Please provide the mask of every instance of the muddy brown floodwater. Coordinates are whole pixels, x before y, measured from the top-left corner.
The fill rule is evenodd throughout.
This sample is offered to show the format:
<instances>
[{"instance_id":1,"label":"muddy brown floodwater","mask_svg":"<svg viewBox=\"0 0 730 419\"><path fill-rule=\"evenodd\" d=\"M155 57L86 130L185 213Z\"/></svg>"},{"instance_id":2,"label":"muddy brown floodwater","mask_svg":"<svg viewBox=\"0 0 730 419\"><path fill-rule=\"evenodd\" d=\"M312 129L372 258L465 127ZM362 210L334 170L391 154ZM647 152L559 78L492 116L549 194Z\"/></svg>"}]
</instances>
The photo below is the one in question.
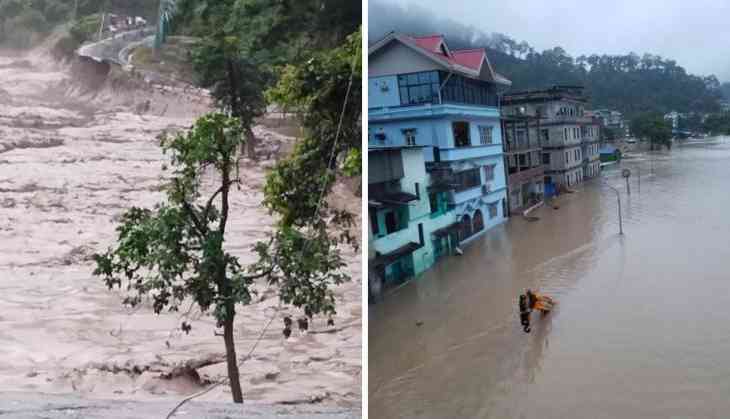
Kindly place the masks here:
<instances>
[{"instance_id":1,"label":"muddy brown floodwater","mask_svg":"<svg viewBox=\"0 0 730 419\"><path fill-rule=\"evenodd\" d=\"M575 193L559 197L559 210L544 207L534 213L541 220L532 222L515 217L467 247L462 257L451 257L436 265L434 269L386 296L383 303L370 307L369 336L369 415L380 418L726 418L730 409L730 188L730 139L720 138L703 145L676 147L670 152L633 153L618 166L604 168L602 180L620 190L624 214L624 235L619 237L616 195L598 179L586 183ZM519 324L517 296L530 286L558 298L558 309L543 320L533 315L533 332L525 335ZM619 171L632 168L630 198ZM640 193L636 172L642 175Z\"/></svg>"},{"instance_id":2,"label":"muddy brown floodwater","mask_svg":"<svg viewBox=\"0 0 730 419\"><path fill-rule=\"evenodd\" d=\"M161 167L165 160L155 138L160 132L188 128L196 116L210 110L209 100L199 92L147 91L121 88L97 81L92 92L84 79L95 74L72 78L68 67L55 64L41 52L24 56L0 56L0 391L75 393L84 397L137 399L174 398L200 390L207 381L215 381L226 375L223 361L200 369L194 374L169 380L159 378L174 365L190 360L216 358L224 352L222 338L215 335L215 321L192 310L193 331L188 335L179 333L180 314L154 315L148 303L135 310L122 308L120 292L109 292L99 278L92 277L91 255L113 244L116 218L131 205L150 207L163 198L160 188L163 182ZM320 403L350 407L358 407L361 397L361 304L359 255L345 248L348 271L354 280L336 289L338 312L334 329L326 326L326 319L316 319L308 335L295 331L288 341L282 337L282 318L275 321L252 357L241 368L245 399L259 403ZM242 163L241 174L246 187L234 193L226 247L248 264L252 261L251 245L267 237L274 222L261 204L261 185L275 151L293 141L259 127L256 131L269 150L261 164ZM250 306L238 308L236 342L239 356L246 354L266 321L275 313L277 295L260 284L261 300ZM230 401L230 393L224 384L201 399ZM151 110L142 116L135 111L149 99ZM285 307L277 316L300 313Z\"/></svg>"}]
</instances>

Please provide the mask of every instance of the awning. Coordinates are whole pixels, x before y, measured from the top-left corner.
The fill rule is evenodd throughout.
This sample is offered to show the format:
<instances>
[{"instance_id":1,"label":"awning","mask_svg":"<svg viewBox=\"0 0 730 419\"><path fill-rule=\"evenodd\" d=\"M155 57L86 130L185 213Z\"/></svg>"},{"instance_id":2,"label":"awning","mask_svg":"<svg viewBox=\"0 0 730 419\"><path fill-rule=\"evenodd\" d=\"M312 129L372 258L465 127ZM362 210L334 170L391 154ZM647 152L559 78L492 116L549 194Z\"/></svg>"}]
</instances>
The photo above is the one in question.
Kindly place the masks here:
<instances>
[{"instance_id":1,"label":"awning","mask_svg":"<svg viewBox=\"0 0 730 419\"><path fill-rule=\"evenodd\" d=\"M386 254L378 255L374 259L376 267L381 266L386 266L391 264L396 261L402 257L407 255L422 247L419 243L409 242L409 243L397 249Z\"/></svg>"},{"instance_id":2,"label":"awning","mask_svg":"<svg viewBox=\"0 0 730 419\"><path fill-rule=\"evenodd\" d=\"M369 197L369 206L377 208L382 207L388 206L392 206L407 205L408 203L419 199L416 195L404 192L396 192L377 196L373 196Z\"/></svg>"},{"instance_id":3,"label":"awning","mask_svg":"<svg viewBox=\"0 0 730 419\"><path fill-rule=\"evenodd\" d=\"M446 236L453 232L458 231L460 224L459 222L455 222L439 229L432 231L431 234L437 237L441 237Z\"/></svg>"}]
</instances>

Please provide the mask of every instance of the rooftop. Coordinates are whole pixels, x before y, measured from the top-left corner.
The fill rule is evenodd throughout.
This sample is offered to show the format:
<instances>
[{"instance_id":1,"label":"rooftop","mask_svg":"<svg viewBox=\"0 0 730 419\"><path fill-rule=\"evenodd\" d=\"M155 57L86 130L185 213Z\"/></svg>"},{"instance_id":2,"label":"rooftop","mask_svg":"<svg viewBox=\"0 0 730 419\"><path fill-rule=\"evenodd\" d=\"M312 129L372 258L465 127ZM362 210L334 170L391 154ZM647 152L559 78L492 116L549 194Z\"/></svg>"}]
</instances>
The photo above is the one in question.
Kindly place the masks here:
<instances>
[{"instance_id":1,"label":"rooftop","mask_svg":"<svg viewBox=\"0 0 730 419\"><path fill-rule=\"evenodd\" d=\"M369 50L369 55L374 53L392 41L397 40L436 61L445 67L473 78L479 78L485 65L491 78L495 83L511 85L511 81L502 75L494 71L489 61L484 48L457 50L450 50L443 35L438 34L423 36L412 36L391 32L382 39L371 46Z\"/></svg>"}]
</instances>

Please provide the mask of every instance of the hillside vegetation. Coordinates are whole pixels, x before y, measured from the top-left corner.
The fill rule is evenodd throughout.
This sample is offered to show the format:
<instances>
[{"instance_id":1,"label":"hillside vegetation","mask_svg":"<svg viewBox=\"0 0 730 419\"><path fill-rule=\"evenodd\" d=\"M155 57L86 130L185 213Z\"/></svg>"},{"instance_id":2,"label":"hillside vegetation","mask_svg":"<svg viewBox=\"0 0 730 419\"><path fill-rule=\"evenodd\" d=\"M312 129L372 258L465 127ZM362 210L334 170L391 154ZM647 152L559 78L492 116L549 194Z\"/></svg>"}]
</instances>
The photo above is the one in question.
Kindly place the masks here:
<instances>
[{"instance_id":1,"label":"hillside vegetation","mask_svg":"<svg viewBox=\"0 0 730 419\"><path fill-rule=\"evenodd\" d=\"M559 46L539 52L525 41L519 42L507 35L487 32L489 28L476 28L437 17L429 11L416 8L406 10L380 1L371 1L369 13L372 18L369 30L370 42L375 42L391 30L414 35L444 34L452 49L487 47L489 57L496 70L511 80L513 91L544 88L557 84L584 85L594 108L617 109L630 116L652 111L663 113L671 111L712 113L719 110L718 100L722 97L720 81L713 75L703 76L690 74L674 60L647 53L643 54L631 53L622 55L600 54L574 57ZM730 85L724 85L724 93L730 95Z\"/></svg>"}]
</instances>

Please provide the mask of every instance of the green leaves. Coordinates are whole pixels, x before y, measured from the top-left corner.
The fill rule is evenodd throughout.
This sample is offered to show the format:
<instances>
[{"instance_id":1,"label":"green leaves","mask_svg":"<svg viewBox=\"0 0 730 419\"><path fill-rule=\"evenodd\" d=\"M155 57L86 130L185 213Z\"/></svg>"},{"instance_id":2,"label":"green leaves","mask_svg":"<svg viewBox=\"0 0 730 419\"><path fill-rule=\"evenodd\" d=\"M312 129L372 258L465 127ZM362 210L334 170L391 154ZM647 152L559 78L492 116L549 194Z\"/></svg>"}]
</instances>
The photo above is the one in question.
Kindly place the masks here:
<instances>
[{"instance_id":1,"label":"green leaves","mask_svg":"<svg viewBox=\"0 0 730 419\"><path fill-rule=\"evenodd\" d=\"M259 256L259 261L252 266L252 270L268 272L267 279L269 284L279 286L279 296L282 302L302 308L309 317L319 314L336 315L334 295L330 288L350 279L342 270L346 265L336 247L336 242L331 239L324 228L307 235L293 228L283 226L277 232L273 241L268 244L258 243L255 249Z\"/></svg>"},{"instance_id":2,"label":"green leaves","mask_svg":"<svg viewBox=\"0 0 730 419\"><path fill-rule=\"evenodd\" d=\"M229 179L236 162L242 139L239 120L217 113L202 116L187 133L162 138L161 144L164 151L169 155L173 176L168 187L168 202L157 206L154 210L133 207L122 215L116 245L105 253L95 256L97 267L93 274L102 277L108 287L123 287L131 293L124 302L131 305L139 304L145 295L152 297L154 310L157 314L166 308L175 312L185 298L192 297L204 312L214 305L220 305L230 301L247 304L252 300L248 288L252 283L241 275L241 269L237 259L223 251L223 225L216 228L210 224L220 219L221 211L214 200L232 184L229 180L208 198L206 205L198 205L200 177L205 169L215 169L223 179Z\"/></svg>"},{"instance_id":3,"label":"green leaves","mask_svg":"<svg viewBox=\"0 0 730 419\"><path fill-rule=\"evenodd\" d=\"M631 132L636 136L640 138L645 138L650 140L652 147L656 145L664 145L668 148L671 148L672 127L670 122L665 120L661 114L653 113L645 113L634 118L631 122Z\"/></svg>"}]
</instances>

